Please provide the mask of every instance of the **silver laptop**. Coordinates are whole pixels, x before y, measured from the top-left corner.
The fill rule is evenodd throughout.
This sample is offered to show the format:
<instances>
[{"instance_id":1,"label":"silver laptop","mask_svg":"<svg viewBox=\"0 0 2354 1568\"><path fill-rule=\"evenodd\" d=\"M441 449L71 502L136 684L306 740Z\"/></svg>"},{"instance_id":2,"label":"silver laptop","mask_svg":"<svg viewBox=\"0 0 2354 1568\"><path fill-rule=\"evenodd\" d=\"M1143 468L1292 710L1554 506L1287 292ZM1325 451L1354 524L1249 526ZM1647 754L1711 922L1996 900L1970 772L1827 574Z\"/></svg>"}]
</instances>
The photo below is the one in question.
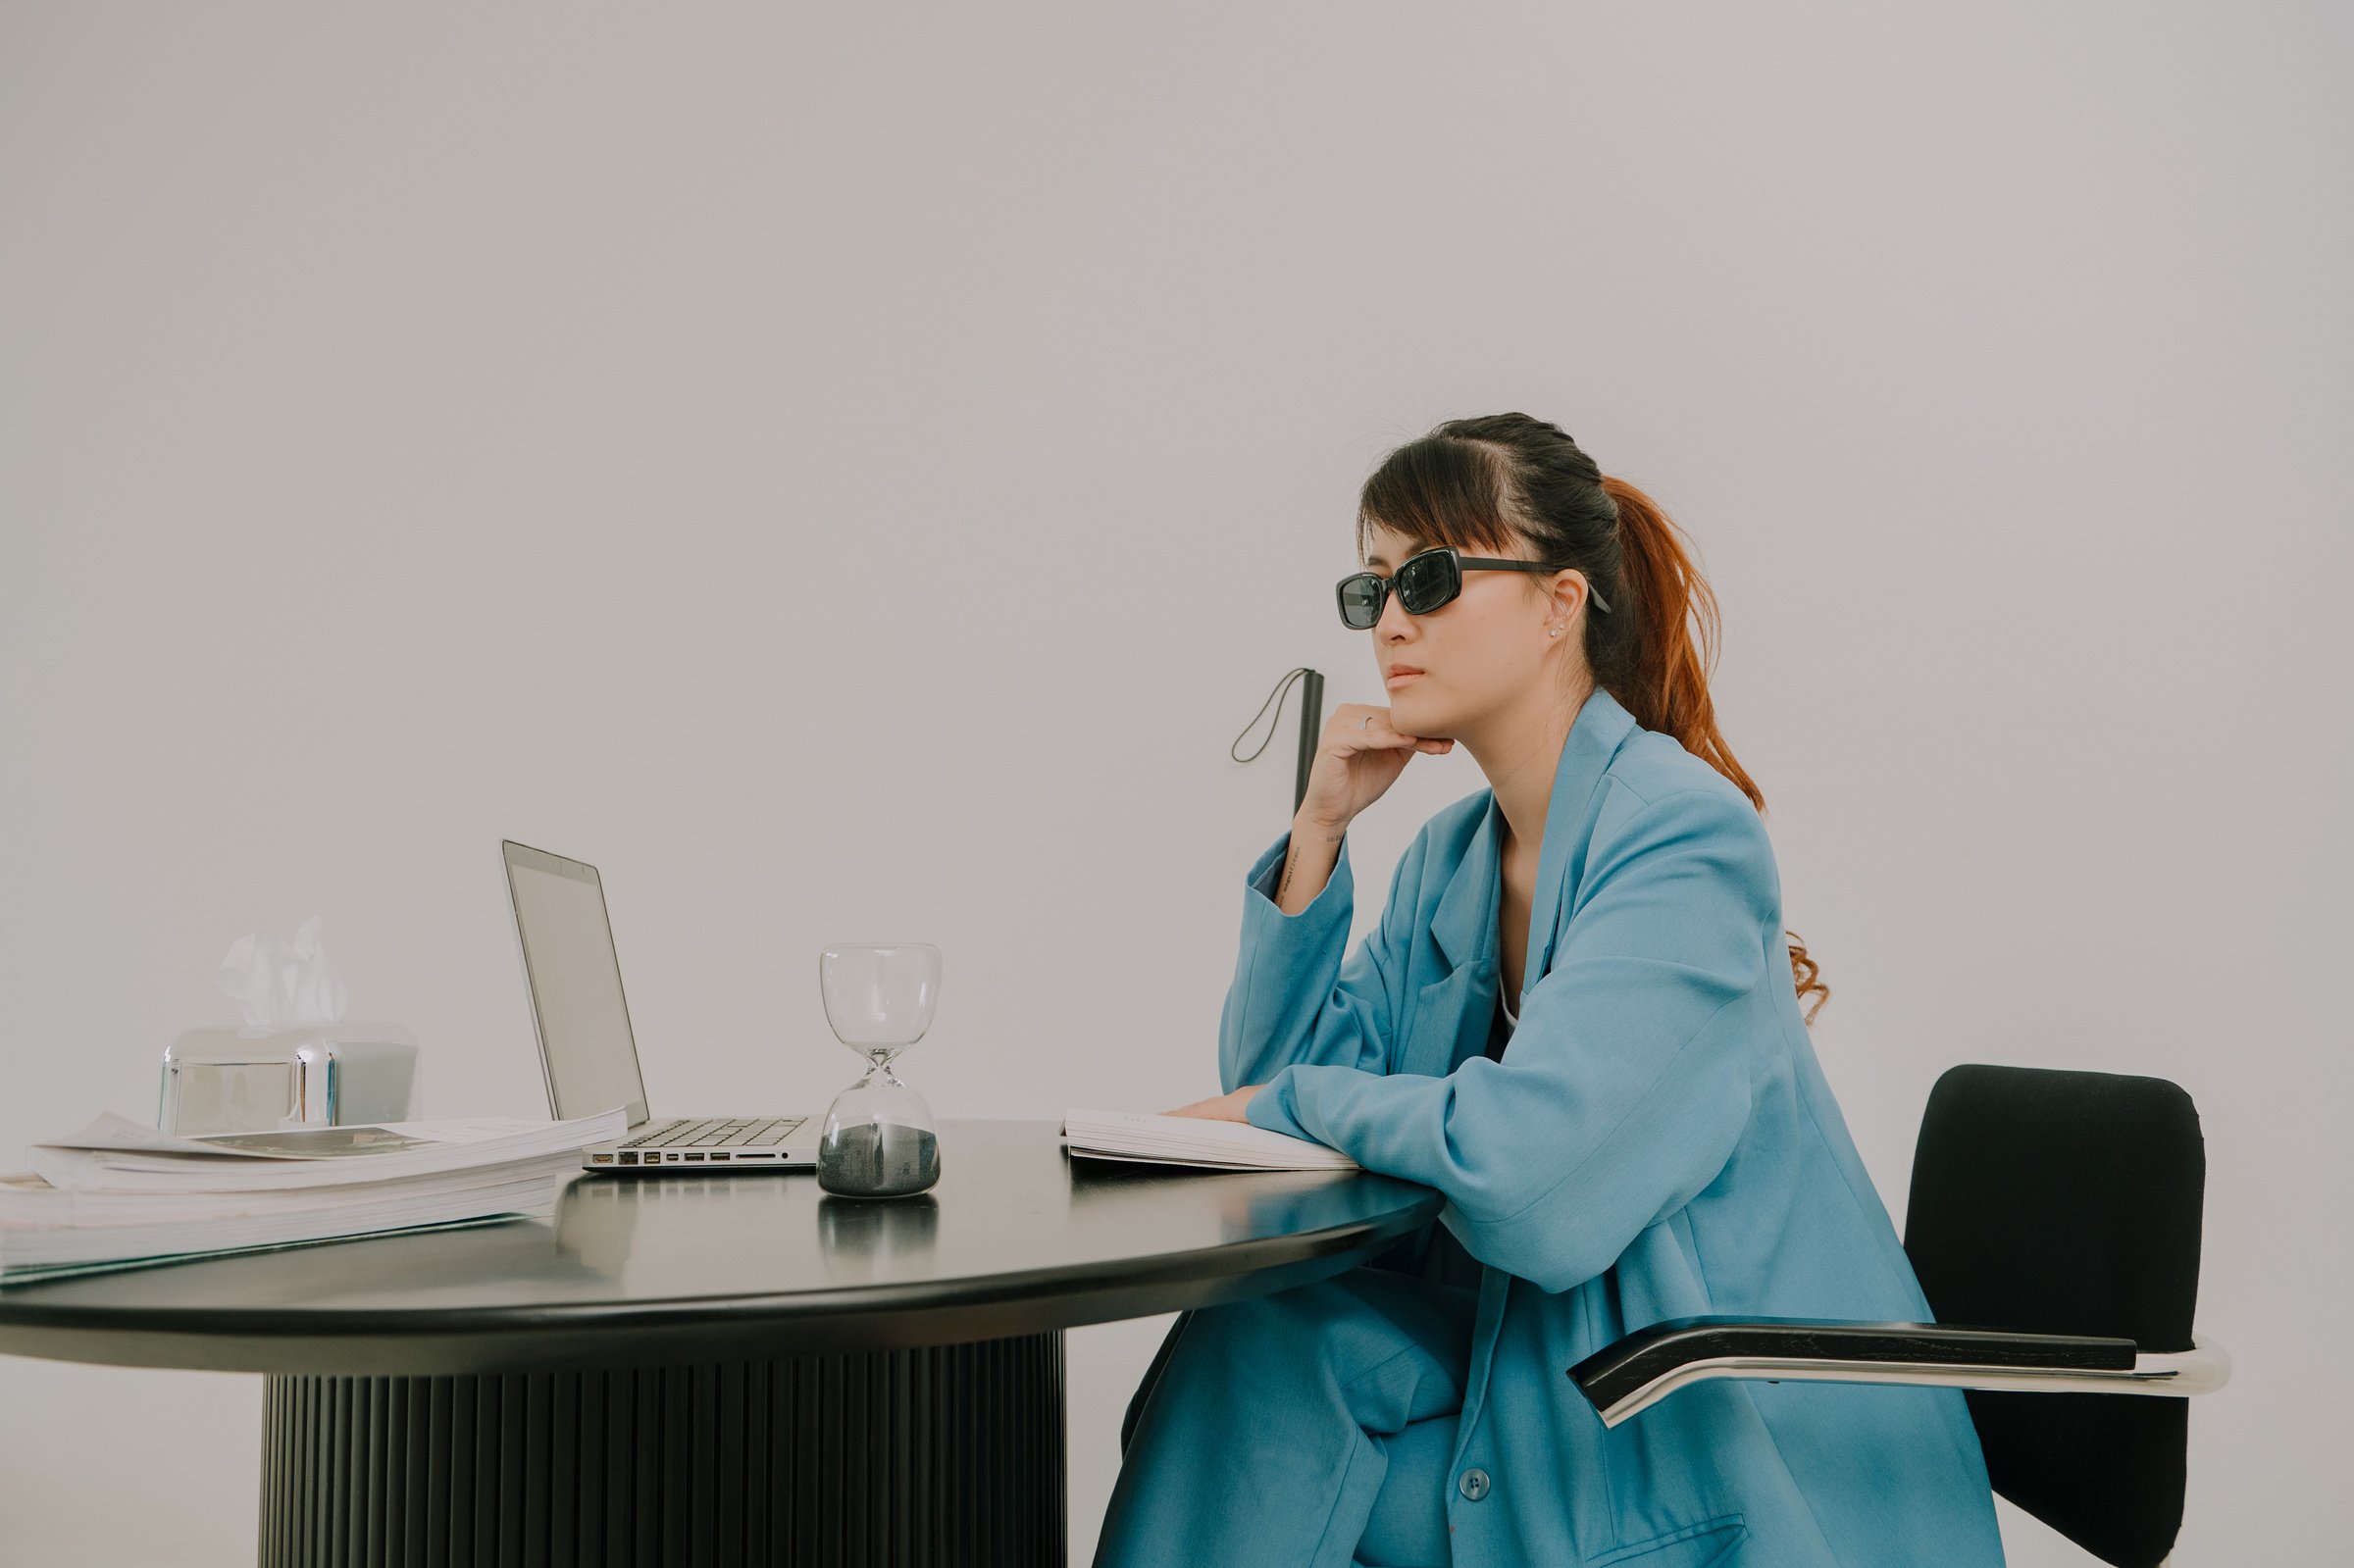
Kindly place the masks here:
<instances>
[{"instance_id":1,"label":"silver laptop","mask_svg":"<svg viewBox=\"0 0 2354 1568\"><path fill-rule=\"evenodd\" d=\"M815 1169L816 1137L806 1116L746 1116L650 1119L600 879L595 867L510 841L501 841L536 1033L552 1113L560 1119L592 1115L620 1106L630 1119L624 1138L584 1148L582 1165L592 1172L619 1174L706 1174Z\"/></svg>"}]
</instances>

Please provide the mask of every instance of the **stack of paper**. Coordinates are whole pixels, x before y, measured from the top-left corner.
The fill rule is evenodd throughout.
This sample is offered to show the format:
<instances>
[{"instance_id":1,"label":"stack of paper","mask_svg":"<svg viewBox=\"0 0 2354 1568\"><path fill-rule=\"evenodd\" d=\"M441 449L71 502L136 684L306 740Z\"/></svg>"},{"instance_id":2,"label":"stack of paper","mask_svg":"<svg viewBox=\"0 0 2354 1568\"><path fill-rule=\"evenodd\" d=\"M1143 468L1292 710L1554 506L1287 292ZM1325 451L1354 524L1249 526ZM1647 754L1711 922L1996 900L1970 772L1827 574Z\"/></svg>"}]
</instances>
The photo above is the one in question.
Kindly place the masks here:
<instances>
[{"instance_id":1,"label":"stack of paper","mask_svg":"<svg viewBox=\"0 0 2354 1568\"><path fill-rule=\"evenodd\" d=\"M565 1122L483 1118L195 1137L164 1136L120 1116L104 1115L79 1133L33 1147L31 1175L0 1176L0 1285L207 1254L292 1245L358 1235L472 1223L547 1208L563 1181L580 1170L579 1148L625 1134L627 1116L618 1110Z\"/></svg>"},{"instance_id":2,"label":"stack of paper","mask_svg":"<svg viewBox=\"0 0 2354 1568\"><path fill-rule=\"evenodd\" d=\"M1197 1117L1070 1108L1063 1123L1063 1141L1070 1155L1229 1170L1360 1169L1351 1157L1325 1145L1243 1123Z\"/></svg>"}]
</instances>

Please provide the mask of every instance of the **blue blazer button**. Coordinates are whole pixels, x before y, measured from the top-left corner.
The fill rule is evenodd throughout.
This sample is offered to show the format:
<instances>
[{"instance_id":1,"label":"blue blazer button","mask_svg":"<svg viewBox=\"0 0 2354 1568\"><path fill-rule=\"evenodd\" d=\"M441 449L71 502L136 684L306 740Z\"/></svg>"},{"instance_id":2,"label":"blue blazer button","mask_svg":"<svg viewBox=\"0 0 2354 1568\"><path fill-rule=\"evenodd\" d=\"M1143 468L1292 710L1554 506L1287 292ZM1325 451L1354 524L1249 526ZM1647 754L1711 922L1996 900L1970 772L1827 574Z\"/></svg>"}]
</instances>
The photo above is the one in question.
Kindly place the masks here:
<instances>
[{"instance_id":1,"label":"blue blazer button","mask_svg":"<svg viewBox=\"0 0 2354 1568\"><path fill-rule=\"evenodd\" d=\"M1477 1468L1469 1468L1458 1479L1458 1489L1464 1497L1472 1501L1480 1500L1488 1493L1491 1484L1490 1478L1484 1470Z\"/></svg>"}]
</instances>

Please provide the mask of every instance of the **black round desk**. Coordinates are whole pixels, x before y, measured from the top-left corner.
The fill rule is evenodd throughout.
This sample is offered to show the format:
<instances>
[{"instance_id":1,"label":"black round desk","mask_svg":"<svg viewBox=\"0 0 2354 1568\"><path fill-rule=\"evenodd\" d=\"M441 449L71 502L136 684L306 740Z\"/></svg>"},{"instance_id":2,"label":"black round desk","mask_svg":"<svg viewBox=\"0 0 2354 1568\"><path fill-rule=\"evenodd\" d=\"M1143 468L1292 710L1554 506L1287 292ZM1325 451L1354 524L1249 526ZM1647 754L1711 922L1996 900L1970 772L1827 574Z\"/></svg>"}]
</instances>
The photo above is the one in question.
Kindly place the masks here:
<instances>
[{"instance_id":1,"label":"black round desk","mask_svg":"<svg viewBox=\"0 0 2354 1568\"><path fill-rule=\"evenodd\" d=\"M943 1180L927 1193L884 1200L836 1197L805 1174L573 1179L552 1216L184 1263L0 1290L0 1352L86 1362L266 1374L260 1561L264 1564L1062 1564L1065 1558L1063 1329L1266 1293L1348 1270L1436 1218L1443 1199L1429 1189L1365 1172L1190 1172L1068 1155L1054 1121L943 1121Z\"/></svg>"}]
</instances>

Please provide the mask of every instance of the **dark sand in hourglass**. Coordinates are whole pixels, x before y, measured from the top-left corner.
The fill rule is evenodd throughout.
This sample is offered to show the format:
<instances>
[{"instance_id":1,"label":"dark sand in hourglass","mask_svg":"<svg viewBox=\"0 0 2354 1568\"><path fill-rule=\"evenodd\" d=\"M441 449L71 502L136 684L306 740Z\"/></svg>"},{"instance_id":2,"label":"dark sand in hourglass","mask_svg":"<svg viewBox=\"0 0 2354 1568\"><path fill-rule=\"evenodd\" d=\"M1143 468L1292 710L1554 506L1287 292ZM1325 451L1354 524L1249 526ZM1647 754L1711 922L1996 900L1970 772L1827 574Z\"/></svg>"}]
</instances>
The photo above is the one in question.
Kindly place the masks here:
<instances>
[{"instance_id":1,"label":"dark sand in hourglass","mask_svg":"<svg viewBox=\"0 0 2354 1568\"><path fill-rule=\"evenodd\" d=\"M847 1195L880 1196L901 1195L924 1190L938 1182L941 1167L936 1135L931 1130L887 1123L844 1127L833 1142L821 1142L818 1158L818 1179L825 1190Z\"/></svg>"}]
</instances>

